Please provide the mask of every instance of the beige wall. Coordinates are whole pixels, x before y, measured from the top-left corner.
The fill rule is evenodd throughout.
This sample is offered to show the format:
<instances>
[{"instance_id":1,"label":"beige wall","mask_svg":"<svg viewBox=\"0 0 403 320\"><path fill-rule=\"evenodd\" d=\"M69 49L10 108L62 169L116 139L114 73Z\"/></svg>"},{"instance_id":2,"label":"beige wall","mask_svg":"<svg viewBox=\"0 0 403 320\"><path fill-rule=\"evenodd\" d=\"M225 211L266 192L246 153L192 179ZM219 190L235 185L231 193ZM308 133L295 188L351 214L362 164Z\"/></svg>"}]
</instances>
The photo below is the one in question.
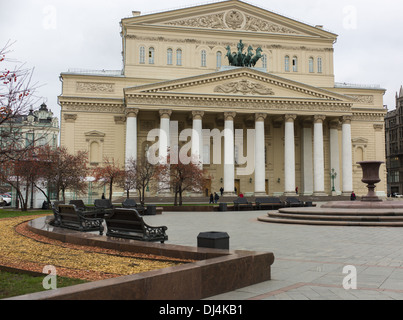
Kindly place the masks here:
<instances>
[{"instance_id":1,"label":"beige wall","mask_svg":"<svg viewBox=\"0 0 403 320\"><path fill-rule=\"evenodd\" d=\"M383 117L386 112L383 107L384 90L377 88L335 87L334 81L333 44L338 35L275 14L238 1L229 1L210 5L124 19L122 21L124 68L122 75L109 76L97 74L62 72L63 88L59 101L62 107L61 122L61 144L67 146L72 153L81 150L91 151L92 143L98 143L99 158L113 157L123 165L125 154L125 107L135 107L140 109L138 120L138 153L143 152L147 131L159 127L158 109L167 108L163 100L156 100L155 104L138 104L130 102L132 97L143 92L151 98L150 88L181 97L191 95L212 96L217 95L226 96L213 91L216 86L229 81L224 79L213 79L218 70L216 66L216 52L222 51L222 66L228 65L225 46L230 45L233 52L241 38L246 48L251 44L255 50L260 45L267 56L266 74L252 75L251 80L274 89L276 98L302 101L308 100L316 103L322 99L326 105L324 128L325 190L329 194L331 190L328 120L339 117L346 112L337 109L338 103L352 106L346 114L352 115L352 131L353 163L357 160L385 160ZM266 176L270 194L284 191L284 123L274 124L273 118L288 113L288 109L264 109L268 114L265 124L265 139L267 150ZM295 125L295 144L296 184L302 192L303 180L301 172L301 158L302 148L300 119L302 115L313 115L314 111L299 109ZM174 111L171 119L180 121L183 127L191 127L190 115L195 106L177 105L167 106ZM207 105L209 109L203 119L203 127L222 129L222 125L217 125L216 118L229 108ZM246 30L247 24L252 18L256 21L265 21L276 27L285 27L276 32ZM221 165L209 165L208 169L212 176L212 189L217 192L220 187L223 171ZM361 169L353 164L354 189L358 195L367 191L361 180ZM247 129L242 114L258 112L259 107L257 103L254 109L237 109L238 114L235 120L235 128ZM235 178L240 180L242 192L254 192L253 175ZM234 29L228 28L228 14L234 10L241 13L239 25ZM386 191L386 168L381 166L382 181L376 190ZM182 49L182 66L176 66L176 49ZM257 95L237 93L228 96L236 96L240 99L255 98ZM204 28L197 17L205 17L213 22ZM154 64L149 64L148 49L154 47ZM290 71L284 71L284 59L287 54L290 58ZM201 66L201 50L207 53L207 66ZM294 56L298 57L298 72L292 71L292 60ZM167 49L173 50L172 65L167 65ZM145 48L145 63L140 63L140 46ZM309 57L314 57L314 72L309 72ZM322 58L322 73L317 72L317 58ZM214 21L222 25L222 29L213 27ZM326 94L321 98L308 92ZM335 110L327 105L336 101ZM341 164L341 128L339 138ZM165 82L169 87L160 90ZM262 60L255 66L262 68ZM272 97L266 96L257 98L267 99ZM137 87L148 84L152 87ZM290 89L295 85L299 90ZM273 82L265 81L264 76ZM193 84L200 77L200 82ZM319 88L327 89L327 93Z\"/></svg>"}]
</instances>

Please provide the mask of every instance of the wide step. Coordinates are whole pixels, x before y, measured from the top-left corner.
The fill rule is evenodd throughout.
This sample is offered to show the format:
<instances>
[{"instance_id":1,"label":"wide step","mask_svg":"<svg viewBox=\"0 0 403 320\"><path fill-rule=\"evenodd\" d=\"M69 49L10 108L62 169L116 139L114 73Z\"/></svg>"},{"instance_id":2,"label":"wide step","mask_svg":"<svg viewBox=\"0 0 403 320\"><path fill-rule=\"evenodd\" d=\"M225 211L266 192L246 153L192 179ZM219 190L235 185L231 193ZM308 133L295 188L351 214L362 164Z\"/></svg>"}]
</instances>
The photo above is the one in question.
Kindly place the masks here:
<instances>
[{"instance_id":1,"label":"wide step","mask_svg":"<svg viewBox=\"0 0 403 320\"><path fill-rule=\"evenodd\" d=\"M403 210L397 210L358 210L323 209L317 208L284 208L277 211L270 211L267 216L259 217L258 220L261 221L275 223L298 224L337 226L371 226L394 227L403 227Z\"/></svg>"}]
</instances>

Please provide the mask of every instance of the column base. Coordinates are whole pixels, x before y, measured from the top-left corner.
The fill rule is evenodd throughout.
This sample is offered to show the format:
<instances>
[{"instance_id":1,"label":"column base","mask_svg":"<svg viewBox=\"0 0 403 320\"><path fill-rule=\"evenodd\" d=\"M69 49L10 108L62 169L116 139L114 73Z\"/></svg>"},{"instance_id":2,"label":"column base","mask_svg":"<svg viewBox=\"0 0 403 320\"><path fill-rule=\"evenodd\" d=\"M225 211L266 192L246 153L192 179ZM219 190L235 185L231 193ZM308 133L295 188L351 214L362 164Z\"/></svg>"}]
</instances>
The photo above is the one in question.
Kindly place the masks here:
<instances>
[{"instance_id":1,"label":"column base","mask_svg":"<svg viewBox=\"0 0 403 320\"><path fill-rule=\"evenodd\" d=\"M314 194L313 192L312 196L316 196L320 197L322 196L324 197L329 195L322 191L314 191Z\"/></svg>"},{"instance_id":2,"label":"column base","mask_svg":"<svg viewBox=\"0 0 403 320\"><path fill-rule=\"evenodd\" d=\"M263 197L267 196L267 193L265 192L255 192L253 195L256 197Z\"/></svg>"},{"instance_id":3,"label":"column base","mask_svg":"<svg viewBox=\"0 0 403 320\"><path fill-rule=\"evenodd\" d=\"M351 196L352 191L343 191L341 195L344 196Z\"/></svg>"},{"instance_id":4,"label":"column base","mask_svg":"<svg viewBox=\"0 0 403 320\"><path fill-rule=\"evenodd\" d=\"M237 197L237 194L234 192L228 192L224 191L223 193L223 197Z\"/></svg>"},{"instance_id":5,"label":"column base","mask_svg":"<svg viewBox=\"0 0 403 320\"><path fill-rule=\"evenodd\" d=\"M294 191L286 191L282 194L285 196L292 197L292 196L296 197L300 196Z\"/></svg>"}]
</instances>

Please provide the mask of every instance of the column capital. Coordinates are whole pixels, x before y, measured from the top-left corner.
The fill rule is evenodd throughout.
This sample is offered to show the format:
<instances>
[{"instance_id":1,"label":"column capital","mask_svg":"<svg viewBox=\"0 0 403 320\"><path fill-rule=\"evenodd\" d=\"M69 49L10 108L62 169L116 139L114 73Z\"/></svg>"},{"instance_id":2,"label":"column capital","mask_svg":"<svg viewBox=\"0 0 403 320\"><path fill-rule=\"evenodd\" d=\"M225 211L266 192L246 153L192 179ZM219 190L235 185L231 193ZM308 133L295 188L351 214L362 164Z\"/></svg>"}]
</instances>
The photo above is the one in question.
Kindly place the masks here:
<instances>
[{"instance_id":1,"label":"column capital","mask_svg":"<svg viewBox=\"0 0 403 320\"><path fill-rule=\"evenodd\" d=\"M326 116L324 115L315 115L314 118L314 123L323 123L324 119L325 121Z\"/></svg>"},{"instance_id":2,"label":"column capital","mask_svg":"<svg viewBox=\"0 0 403 320\"><path fill-rule=\"evenodd\" d=\"M333 119L329 121L329 128L332 129L339 129L339 125L340 123L339 119Z\"/></svg>"},{"instance_id":3,"label":"column capital","mask_svg":"<svg viewBox=\"0 0 403 320\"><path fill-rule=\"evenodd\" d=\"M348 116L344 116L340 117L340 122L341 120L342 124L351 124L352 116L350 115L346 115Z\"/></svg>"},{"instance_id":4,"label":"column capital","mask_svg":"<svg viewBox=\"0 0 403 320\"><path fill-rule=\"evenodd\" d=\"M191 112L193 113L192 114L193 120L202 120L202 119L204 115L204 111L201 111L195 110Z\"/></svg>"},{"instance_id":5,"label":"column capital","mask_svg":"<svg viewBox=\"0 0 403 320\"><path fill-rule=\"evenodd\" d=\"M267 115L266 113L255 113L255 121L264 121L266 119Z\"/></svg>"},{"instance_id":6,"label":"column capital","mask_svg":"<svg viewBox=\"0 0 403 320\"><path fill-rule=\"evenodd\" d=\"M230 120L228 121L233 121L236 115L236 112L224 112L224 119L225 121Z\"/></svg>"},{"instance_id":7,"label":"column capital","mask_svg":"<svg viewBox=\"0 0 403 320\"><path fill-rule=\"evenodd\" d=\"M172 113L172 110L168 109L160 109L159 112L161 118L167 118L169 119Z\"/></svg>"},{"instance_id":8,"label":"column capital","mask_svg":"<svg viewBox=\"0 0 403 320\"><path fill-rule=\"evenodd\" d=\"M137 108L128 108L125 110L126 118L131 117L137 117L138 113L139 113L139 109Z\"/></svg>"},{"instance_id":9,"label":"column capital","mask_svg":"<svg viewBox=\"0 0 403 320\"><path fill-rule=\"evenodd\" d=\"M284 117L285 122L294 122L295 118L296 120L297 115L295 114L285 114Z\"/></svg>"}]
</instances>

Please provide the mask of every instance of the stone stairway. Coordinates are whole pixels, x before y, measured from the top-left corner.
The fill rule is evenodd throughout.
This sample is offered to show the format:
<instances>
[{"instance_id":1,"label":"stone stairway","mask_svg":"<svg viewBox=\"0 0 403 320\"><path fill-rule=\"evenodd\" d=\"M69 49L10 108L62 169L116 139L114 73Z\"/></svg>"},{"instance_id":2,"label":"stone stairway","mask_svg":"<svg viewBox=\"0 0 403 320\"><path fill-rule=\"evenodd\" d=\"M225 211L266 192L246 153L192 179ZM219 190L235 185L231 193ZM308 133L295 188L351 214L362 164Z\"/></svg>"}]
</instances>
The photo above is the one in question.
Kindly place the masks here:
<instances>
[{"instance_id":1,"label":"stone stairway","mask_svg":"<svg viewBox=\"0 0 403 320\"><path fill-rule=\"evenodd\" d=\"M370 226L374 227L378 226L387 227L403 227L403 209L368 209L364 210L360 209L347 209L343 208L339 209L335 208L324 208L306 207L304 208L282 208L277 211L272 211L268 212L267 216L259 217L258 220L266 222L277 223L299 224L312 225L343 226Z\"/></svg>"}]
</instances>

